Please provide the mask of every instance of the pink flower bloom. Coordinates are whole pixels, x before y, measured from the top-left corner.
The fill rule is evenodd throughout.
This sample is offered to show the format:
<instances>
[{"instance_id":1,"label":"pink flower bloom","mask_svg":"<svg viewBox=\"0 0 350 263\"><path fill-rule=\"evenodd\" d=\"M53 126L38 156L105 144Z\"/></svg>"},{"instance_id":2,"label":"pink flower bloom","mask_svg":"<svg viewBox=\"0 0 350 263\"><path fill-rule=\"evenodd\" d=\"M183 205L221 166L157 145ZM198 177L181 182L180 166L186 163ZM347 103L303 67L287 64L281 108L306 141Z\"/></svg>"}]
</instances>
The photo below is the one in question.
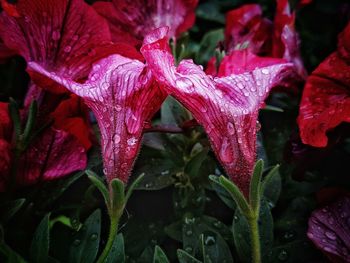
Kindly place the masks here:
<instances>
[{"instance_id":1,"label":"pink flower bloom","mask_svg":"<svg viewBox=\"0 0 350 263\"><path fill-rule=\"evenodd\" d=\"M43 78L57 82L84 99L86 103L92 110L97 118L101 133L101 142L104 164L105 173L109 181L116 177L127 182L132 167L140 147L143 129L146 123L149 123L153 115L160 107L166 96L165 92L160 89L158 85L154 80L151 73L141 61L134 60L118 55L111 55L95 64L86 82L82 84L65 78L57 74L49 72L34 62L29 63L30 72L33 79L40 82Z\"/></svg>"},{"instance_id":2,"label":"pink flower bloom","mask_svg":"<svg viewBox=\"0 0 350 263\"><path fill-rule=\"evenodd\" d=\"M309 227L307 235L317 248L321 250L328 258L332 262L338 263L343 262L350 262L350 197L345 197L321 209L319 209L313 212L309 220Z\"/></svg>"},{"instance_id":3,"label":"pink flower bloom","mask_svg":"<svg viewBox=\"0 0 350 263\"><path fill-rule=\"evenodd\" d=\"M204 73L201 67L194 64L192 60L184 60L176 67L174 63L174 59L170 52L167 44L166 29L162 28L157 30L159 40L155 42L155 38L146 37L141 51L146 59L148 65L159 82L163 84L166 90L192 112L193 116L204 128L212 145L213 150L231 178L247 196L249 183L256 156L256 136L258 111L272 87L278 85L285 76L290 74L291 64L277 64L261 68L257 68L249 72L221 78L214 78Z\"/></svg>"},{"instance_id":4,"label":"pink flower bloom","mask_svg":"<svg viewBox=\"0 0 350 263\"><path fill-rule=\"evenodd\" d=\"M105 2L99 1L94 3L94 7L97 11L99 13L108 20L112 34L112 38L114 42L125 42L134 45L142 44L141 43L146 34L159 27L164 26L168 26L170 29L170 37L175 37L188 30L194 24L195 18L195 9L199 0L174 0L170 1L166 0L153 0L149 1L141 0L130 1L122 0L114 0L110 2Z\"/></svg>"},{"instance_id":5,"label":"pink flower bloom","mask_svg":"<svg viewBox=\"0 0 350 263\"><path fill-rule=\"evenodd\" d=\"M327 146L328 140L326 133L336 127L343 122L350 122L350 98L349 94L350 84L350 43L350 22L343 32L339 36L338 49L329 56L316 68L308 78L304 88L298 118L298 124L300 129L300 133L303 143L318 147L323 147Z\"/></svg>"}]
</instances>

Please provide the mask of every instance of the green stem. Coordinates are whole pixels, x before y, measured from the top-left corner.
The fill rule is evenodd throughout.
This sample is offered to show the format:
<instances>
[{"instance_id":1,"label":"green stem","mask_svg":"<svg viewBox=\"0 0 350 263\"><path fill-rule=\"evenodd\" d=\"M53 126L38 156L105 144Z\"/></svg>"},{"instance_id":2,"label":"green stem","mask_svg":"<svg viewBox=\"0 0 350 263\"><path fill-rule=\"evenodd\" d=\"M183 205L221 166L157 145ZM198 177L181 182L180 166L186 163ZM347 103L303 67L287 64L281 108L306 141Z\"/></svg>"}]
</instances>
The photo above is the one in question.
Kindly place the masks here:
<instances>
[{"instance_id":1,"label":"green stem","mask_svg":"<svg viewBox=\"0 0 350 263\"><path fill-rule=\"evenodd\" d=\"M108 239L105 247L98 260L97 259L97 263L104 263L107 258L110 251L113 245L115 239L117 235L118 229L118 225L120 217L120 215L112 216L111 214L110 219L110 227Z\"/></svg>"},{"instance_id":2,"label":"green stem","mask_svg":"<svg viewBox=\"0 0 350 263\"><path fill-rule=\"evenodd\" d=\"M251 242L252 256L252 262L255 263L261 263L261 257L260 238L259 233L258 218L260 217L256 216L251 216L253 217L247 218L250 229Z\"/></svg>"}]
</instances>

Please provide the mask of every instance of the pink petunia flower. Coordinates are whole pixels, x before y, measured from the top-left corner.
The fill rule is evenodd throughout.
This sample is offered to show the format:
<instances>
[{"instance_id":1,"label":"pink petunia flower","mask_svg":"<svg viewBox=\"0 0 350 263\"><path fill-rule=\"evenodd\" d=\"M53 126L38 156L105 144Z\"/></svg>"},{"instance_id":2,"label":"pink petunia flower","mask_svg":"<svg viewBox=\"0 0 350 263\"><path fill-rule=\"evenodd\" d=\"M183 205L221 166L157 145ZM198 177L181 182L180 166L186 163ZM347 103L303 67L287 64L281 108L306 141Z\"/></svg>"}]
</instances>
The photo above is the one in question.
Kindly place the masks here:
<instances>
[{"instance_id":1,"label":"pink petunia flower","mask_svg":"<svg viewBox=\"0 0 350 263\"><path fill-rule=\"evenodd\" d=\"M181 102L192 113L194 117L204 128L212 145L213 149L221 163L232 180L239 186L247 197L250 179L256 156L256 138L258 111L272 87L280 84L283 79L290 74L292 65L284 63L253 69L245 73L219 78L214 78L210 75L206 75L201 66L195 65L192 60L184 60L176 67L172 56L167 45L166 28L161 28L156 31L158 35L158 41L154 36L145 38L144 46L141 50L153 74L169 93Z\"/></svg>"},{"instance_id":2,"label":"pink petunia flower","mask_svg":"<svg viewBox=\"0 0 350 263\"><path fill-rule=\"evenodd\" d=\"M195 9L198 3L198 0L175 0L171 1L165 0L153 0L149 1L141 0L130 1L122 0L114 0L110 2L97 1L93 5L97 12L108 20L114 42L124 42L133 45L140 45L144 37L153 30L160 27L165 26L169 26L169 37L175 37L188 30L194 24L195 18Z\"/></svg>"},{"instance_id":3,"label":"pink petunia flower","mask_svg":"<svg viewBox=\"0 0 350 263\"><path fill-rule=\"evenodd\" d=\"M127 181L141 144L142 133L145 125L150 122L153 115L159 109L167 94L159 88L148 68L142 62L118 55L111 55L95 64L86 82L82 83L75 82L60 75L46 70L38 64L33 62L29 62L29 71L33 79L40 82L44 79L54 81L62 85L72 92L83 98L86 104L91 108L95 115L99 125L101 133L101 143L104 165L104 171L108 181L110 181L114 178L118 178L127 183ZM154 41L159 40L154 37Z\"/></svg>"}]
</instances>

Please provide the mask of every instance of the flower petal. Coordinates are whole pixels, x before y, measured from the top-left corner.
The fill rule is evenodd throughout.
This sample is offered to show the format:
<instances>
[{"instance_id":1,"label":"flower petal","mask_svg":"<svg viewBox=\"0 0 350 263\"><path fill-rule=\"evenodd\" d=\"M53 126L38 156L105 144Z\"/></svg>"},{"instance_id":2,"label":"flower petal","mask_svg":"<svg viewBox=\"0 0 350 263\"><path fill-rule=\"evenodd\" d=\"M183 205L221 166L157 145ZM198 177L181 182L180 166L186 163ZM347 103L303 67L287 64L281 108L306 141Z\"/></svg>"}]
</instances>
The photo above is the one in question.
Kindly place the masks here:
<instances>
[{"instance_id":1,"label":"flower petal","mask_svg":"<svg viewBox=\"0 0 350 263\"><path fill-rule=\"evenodd\" d=\"M0 138L0 192L2 192L6 190L7 183L8 177L9 172L11 163L11 146L8 141L4 140Z\"/></svg>"},{"instance_id":2,"label":"flower petal","mask_svg":"<svg viewBox=\"0 0 350 263\"><path fill-rule=\"evenodd\" d=\"M64 131L51 128L49 128L36 138L30 146L21 157L16 180L17 185L28 185L42 181L57 179L65 176L75 171L86 169L87 162L87 158L85 150L75 137Z\"/></svg>"},{"instance_id":3,"label":"flower petal","mask_svg":"<svg viewBox=\"0 0 350 263\"><path fill-rule=\"evenodd\" d=\"M149 122L164 100L166 95L157 85L143 63L137 60L132 60L116 54L102 60L95 64L91 72L87 81L83 84L77 83L47 71L35 63L29 63L30 71L33 78L49 78L59 83L79 96L83 97L87 105L91 108L95 115L99 125L101 133L101 140L105 171L106 176L109 181L116 177L126 182L140 147L142 134L145 123Z\"/></svg>"},{"instance_id":4,"label":"flower petal","mask_svg":"<svg viewBox=\"0 0 350 263\"><path fill-rule=\"evenodd\" d=\"M332 262L349 262L350 248L350 224L349 220L350 212L350 197L345 197L323 208L313 212L309 220L309 228L307 234L309 238L315 245L318 248L324 252Z\"/></svg>"},{"instance_id":5,"label":"flower petal","mask_svg":"<svg viewBox=\"0 0 350 263\"><path fill-rule=\"evenodd\" d=\"M350 122L350 98L349 94L350 84L350 66L335 52L320 64L312 74L308 78L304 89L299 111L298 122L303 143L318 147L326 147L328 140L326 133L334 128L343 122Z\"/></svg>"},{"instance_id":6,"label":"flower petal","mask_svg":"<svg viewBox=\"0 0 350 263\"><path fill-rule=\"evenodd\" d=\"M304 67L300 52L299 44L299 37L295 29L295 13L291 12L288 0L278 0L276 13L274 21L274 29L273 46L272 57L278 57L283 58L290 62L294 64L299 74L302 78L306 79L307 75L307 71Z\"/></svg>"},{"instance_id":7,"label":"flower petal","mask_svg":"<svg viewBox=\"0 0 350 263\"><path fill-rule=\"evenodd\" d=\"M101 17L97 13L94 9L82 0L34 0L30 1L26 0L19 0L15 7L19 15L14 17L9 13L3 11L0 15L0 35L7 47L14 50L28 61L34 61L46 67L63 75L67 75L71 78L78 81L86 78L91 68L92 63L110 54L125 52L129 55L140 57L134 49L125 45L112 45L109 28L107 22ZM61 93L65 91L61 89L52 87L52 92Z\"/></svg>"},{"instance_id":8,"label":"flower petal","mask_svg":"<svg viewBox=\"0 0 350 263\"><path fill-rule=\"evenodd\" d=\"M285 74L289 74L290 64L279 64L262 68L258 68L252 71L237 75L232 75L222 78L213 78L205 74L200 66L195 65L191 60L183 60L177 68L174 63L174 59L168 49L164 47L164 39L166 39L166 32L163 28L157 31L160 41L152 42L146 38L145 45L141 50L155 77L162 83L169 93L181 102L186 108L190 110L194 117L203 127L208 135L215 153L230 177L247 196L250 178L256 155L256 136L258 111L271 88L279 84Z\"/></svg>"},{"instance_id":9,"label":"flower petal","mask_svg":"<svg viewBox=\"0 0 350 263\"><path fill-rule=\"evenodd\" d=\"M227 49L228 51L240 49L247 47L255 54L266 54L271 49L272 23L268 20L264 18L263 19L261 7L257 4L248 4L233 10L227 13L226 18L226 22L225 37Z\"/></svg>"},{"instance_id":10,"label":"flower petal","mask_svg":"<svg viewBox=\"0 0 350 263\"><path fill-rule=\"evenodd\" d=\"M92 145L91 138L91 128L88 122L88 109L81 99L75 95L71 95L70 98L62 101L51 115L54 120L54 127L57 129L63 130L75 136L78 140L84 147L87 151Z\"/></svg>"},{"instance_id":11,"label":"flower petal","mask_svg":"<svg viewBox=\"0 0 350 263\"><path fill-rule=\"evenodd\" d=\"M153 30L159 27L165 26L169 26L170 30L170 36L173 37L178 36L183 32L187 31L193 24L195 19L195 15L194 11L199 0L179 0L169 1L161 0L153 1L137 0L133 1L119 0L114 0L111 2L97 2L93 5L97 12L107 19L109 22L112 34L113 41L118 42L127 42L134 45L140 44L145 36Z\"/></svg>"}]
</instances>

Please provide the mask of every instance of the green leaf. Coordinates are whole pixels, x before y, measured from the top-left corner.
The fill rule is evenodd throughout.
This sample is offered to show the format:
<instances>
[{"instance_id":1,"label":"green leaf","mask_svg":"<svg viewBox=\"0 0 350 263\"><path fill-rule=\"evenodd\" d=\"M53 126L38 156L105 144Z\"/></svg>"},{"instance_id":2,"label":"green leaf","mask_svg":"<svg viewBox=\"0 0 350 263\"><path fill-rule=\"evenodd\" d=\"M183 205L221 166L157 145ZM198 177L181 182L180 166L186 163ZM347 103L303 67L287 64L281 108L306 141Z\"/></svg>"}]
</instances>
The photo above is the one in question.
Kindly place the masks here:
<instances>
[{"instance_id":1,"label":"green leaf","mask_svg":"<svg viewBox=\"0 0 350 263\"><path fill-rule=\"evenodd\" d=\"M49 250L49 214L47 214L42 220L38 226L34 234L31 245L30 250L30 256L33 262L47 262L48 258Z\"/></svg>"},{"instance_id":2,"label":"green leaf","mask_svg":"<svg viewBox=\"0 0 350 263\"><path fill-rule=\"evenodd\" d=\"M220 233L220 229L212 224L211 223L207 224L208 220L204 220L203 218L196 218L188 216L184 219L182 228L183 240L183 247L186 252L194 256L198 255L203 253L202 243L200 238L203 234L206 239L206 245L216 247L211 250L209 255L214 262L223 262L219 260L224 258L228 262L232 262L232 258L229 247L225 240ZM221 256L218 257L218 261L216 261L214 253ZM209 239L210 239L215 242L210 242Z\"/></svg>"},{"instance_id":3,"label":"green leaf","mask_svg":"<svg viewBox=\"0 0 350 263\"><path fill-rule=\"evenodd\" d=\"M241 212L247 216L250 216L251 211L250 207L241 191L240 190L235 184L228 179L223 176L220 176L219 179L220 184L226 189L236 203L238 208L242 211Z\"/></svg>"},{"instance_id":4,"label":"green leaf","mask_svg":"<svg viewBox=\"0 0 350 263\"><path fill-rule=\"evenodd\" d=\"M167 125L176 125L180 126L184 121L189 120L189 114L185 108L171 96L168 96L166 100L163 103L161 107L161 123Z\"/></svg>"},{"instance_id":5,"label":"green leaf","mask_svg":"<svg viewBox=\"0 0 350 263\"><path fill-rule=\"evenodd\" d=\"M184 172L191 178L199 177L198 176L199 172L202 165L205 160L207 159L208 149L204 149L198 153L193 157L191 159L186 165L184 169Z\"/></svg>"},{"instance_id":6,"label":"green leaf","mask_svg":"<svg viewBox=\"0 0 350 263\"><path fill-rule=\"evenodd\" d=\"M85 221L81 230L76 233L73 243L70 248L69 254L69 258L68 262L77 263L94 263L95 259L98 252L100 239L101 219L101 213L99 209L95 210Z\"/></svg>"},{"instance_id":7,"label":"green leaf","mask_svg":"<svg viewBox=\"0 0 350 263\"><path fill-rule=\"evenodd\" d=\"M279 171L279 165L276 165L276 166L272 168L265 178L263 180L261 185L261 189L260 193L268 200L271 205L269 206L273 207L275 206L279 198L281 191L282 186L281 177Z\"/></svg>"},{"instance_id":8,"label":"green leaf","mask_svg":"<svg viewBox=\"0 0 350 263\"><path fill-rule=\"evenodd\" d=\"M225 18L224 14L220 11L219 6L214 2L206 2L204 3L199 5L197 9L196 10L196 16L199 18L213 22L219 23L221 24L225 24Z\"/></svg>"},{"instance_id":9,"label":"green leaf","mask_svg":"<svg viewBox=\"0 0 350 263\"><path fill-rule=\"evenodd\" d=\"M107 206L109 205L109 193L107 188L105 184L102 180L97 174L90 170L86 170L85 172L90 180L100 192L102 195Z\"/></svg>"},{"instance_id":10,"label":"green leaf","mask_svg":"<svg viewBox=\"0 0 350 263\"><path fill-rule=\"evenodd\" d=\"M33 100L30 105L30 107L28 113L28 117L23 134L23 139L25 143L29 143L30 138L32 134L31 134L35 124L37 115L37 104L35 100Z\"/></svg>"},{"instance_id":11,"label":"green leaf","mask_svg":"<svg viewBox=\"0 0 350 263\"><path fill-rule=\"evenodd\" d=\"M232 230L234 238L234 241L237 253L242 262L250 262L251 255L250 238L250 232L247 220L241 213L237 208L235 213L233 222L232 226ZM259 221L259 227L261 250L263 259L268 257L268 252L271 251L273 244L273 219L270 210L270 208L265 200L262 200L260 208Z\"/></svg>"},{"instance_id":12,"label":"green leaf","mask_svg":"<svg viewBox=\"0 0 350 263\"><path fill-rule=\"evenodd\" d=\"M155 246L153 261L153 263L169 263L169 261L165 253L159 246Z\"/></svg>"},{"instance_id":13,"label":"green leaf","mask_svg":"<svg viewBox=\"0 0 350 263\"><path fill-rule=\"evenodd\" d=\"M142 174L138 176L131 184L128 188L125 196L125 202L127 202L135 188L141 183L144 177L144 174Z\"/></svg>"},{"instance_id":14,"label":"green leaf","mask_svg":"<svg viewBox=\"0 0 350 263\"><path fill-rule=\"evenodd\" d=\"M200 235L201 247L203 258L203 262L206 263L232 263L233 261L228 245L214 232L208 231L206 231L206 232Z\"/></svg>"},{"instance_id":15,"label":"green leaf","mask_svg":"<svg viewBox=\"0 0 350 263\"><path fill-rule=\"evenodd\" d=\"M4 223L5 223L13 217L19 210L23 205L25 203L25 199L23 198L19 199L18 199L11 201L5 203L0 206L0 221Z\"/></svg>"},{"instance_id":16,"label":"green leaf","mask_svg":"<svg viewBox=\"0 0 350 263\"><path fill-rule=\"evenodd\" d=\"M24 263L26 262L18 253L13 250L7 245L5 243L1 243L0 241L0 259L4 259L5 261L3 262L12 263Z\"/></svg>"},{"instance_id":17,"label":"green leaf","mask_svg":"<svg viewBox=\"0 0 350 263\"><path fill-rule=\"evenodd\" d=\"M171 238L179 242L182 242L182 221L177 221L169 225L164 228L165 233Z\"/></svg>"},{"instance_id":18,"label":"green leaf","mask_svg":"<svg viewBox=\"0 0 350 263\"><path fill-rule=\"evenodd\" d=\"M181 249L178 249L177 251L177 255L179 262L180 263L202 263L202 262L198 260L191 255L185 251Z\"/></svg>"},{"instance_id":19,"label":"green leaf","mask_svg":"<svg viewBox=\"0 0 350 263\"><path fill-rule=\"evenodd\" d=\"M118 234L114 241L111 249L109 254L106 259L104 263L116 263L114 262L123 263L125 262L125 254L124 241L123 234L121 233L119 234Z\"/></svg>"},{"instance_id":20,"label":"green leaf","mask_svg":"<svg viewBox=\"0 0 350 263\"><path fill-rule=\"evenodd\" d=\"M10 101L8 105L9 113L10 116L13 123L14 129L16 136L17 140L19 137L22 133L22 128L20 116L19 109L17 102L14 99L10 98Z\"/></svg>"},{"instance_id":21,"label":"green leaf","mask_svg":"<svg viewBox=\"0 0 350 263\"><path fill-rule=\"evenodd\" d=\"M115 178L111 181L110 185L112 190L111 197L111 212L114 213L118 213L123 211L125 203L125 187L124 182L117 178Z\"/></svg>"},{"instance_id":22,"label":"green leaf","mask_svg":"<svg viewBox=\"0 0 350 263\"><path fill-rule=\"evenodd\" d=\"M227 206L233 210L235 210L237 206L236 205L235 201L234 201L229 193L221 185L218 180L219 179L218 176L214 175L210 175L209 177L211 182L211 186L212 190L214 190L218 196L225 204Z\"/></svg>"},{"instance_id":23,"label":"green leaf","mask_svg":"<svg viewBox=\"0 0 350 263\"><path fill-rule=\"evenodd\" d=\"M202 39L200 43L200 47L196 55L196 62L202 65L206 64L215 54L215 50L218 45L219 42L224 40L224 33L223 29L216 29L218 30L213 30L206 33Z\"/></svg>"},{"instance_id":24,"label":"green leaf","mask_svg":"<svg viewBox=\"0 0 350 263\"><path fill-rule=\"evenodd\" d=\"M258 160L254 166L253 175L252 174L250 185L249 200L251 207L255 213L258 213L260 204L260 200L261 196L260 194L261 188L261 181L262 173L264 168L264 164L262 160Z\"/></svg>"}]
</instances>

